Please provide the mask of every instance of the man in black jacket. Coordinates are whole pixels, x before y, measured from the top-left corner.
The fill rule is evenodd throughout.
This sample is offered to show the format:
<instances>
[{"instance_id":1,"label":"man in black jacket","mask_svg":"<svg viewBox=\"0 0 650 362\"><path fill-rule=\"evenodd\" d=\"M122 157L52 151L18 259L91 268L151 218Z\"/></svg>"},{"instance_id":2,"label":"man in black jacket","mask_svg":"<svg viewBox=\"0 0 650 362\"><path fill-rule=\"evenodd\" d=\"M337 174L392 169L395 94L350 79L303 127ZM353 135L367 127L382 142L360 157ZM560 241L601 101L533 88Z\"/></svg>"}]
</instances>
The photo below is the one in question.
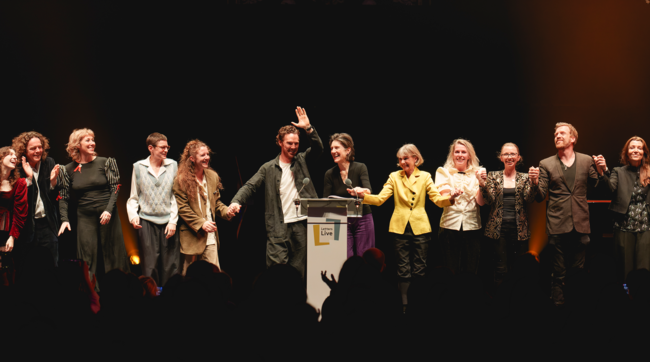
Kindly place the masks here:
<instances>
[{"instance_id":1,"label":"man in black jacket","mask_svg":"<svg viewBox=\"0 0 650 362\"><path fill-rule=\"evenodd\" d=\"M267 233L267 252L266 259L267 267L277 264L289 264L295 267L304 278L306 262L306 244L307 240L306 219L294 205L294 200L305 197L310 198L318 197L312 182L303 185L303 180L310 177L308 167L311 160L320 156L323 150L323 144L316 131L311 125L304 109L297 107L296 112L298 123L292 122L293 126L285 126L280 129L275 141L281 149L281 153L274 159L264 164L255 175L240 188L229 207L229 216L239 212L240 207L251 199L254 193L264 185L265 195L265 217ZM299 140L299 131L295 127L304 129L310 138L310 147L304 152L298 154Z\"/></svg>"},{"instance_id":2,"label":"man in black jacket","mask_svg":"<svg viewBox=\"0 0 650 362\"><path fill-rule=\"evenodd\" d=\"M44 246L51 251L55 265L58 263L58 243L57 232L59 228L59 220L57 204L55 203L57 195L56 187L59 167L52 158L46 156L49 149L49 140L38 132L31 131L22 133L13 139L12 147L16 152L18 159L22 161L21 176L27 180L28 190L28 216L23 230L19 239L16 244L17 248L23 252L29 252L29 249L38 246Z\"/></svg>"}]
</instances>

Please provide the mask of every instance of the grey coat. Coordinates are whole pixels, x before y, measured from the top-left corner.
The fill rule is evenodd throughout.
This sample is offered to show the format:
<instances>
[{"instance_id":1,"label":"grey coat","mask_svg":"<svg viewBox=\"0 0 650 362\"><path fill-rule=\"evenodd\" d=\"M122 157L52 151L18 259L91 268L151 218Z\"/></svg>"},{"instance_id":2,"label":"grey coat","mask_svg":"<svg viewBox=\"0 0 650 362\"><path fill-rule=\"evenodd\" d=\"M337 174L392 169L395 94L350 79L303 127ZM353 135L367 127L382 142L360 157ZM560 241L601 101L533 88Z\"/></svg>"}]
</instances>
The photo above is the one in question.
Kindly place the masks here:
<instances>
[{"instance_id":1,"label":"grey coat","mask_svg":"<svg viewBox=\"0 0 650 362\"><path fill-rule=\"evenodd\" d=\"M248 202L255 192L264 184L265 196L265 221L268 238L282 238L285 236L287 227L284 221L284 217L279 190L282 174L282 170L279 164L279 160L280 154L277 157L261 166L257 173L242 186L232 200L232 203L243 205ZM323 150L323 144L315 129L310 135L310 147L304 152L297 154L292 161L290 168L294 175L294 181L298 191L303 187L303 179L307 177L311 179L307 164L321 155ZM318 198L312 181L300 192L300 198Z\"/></svg>"}]
</instances>

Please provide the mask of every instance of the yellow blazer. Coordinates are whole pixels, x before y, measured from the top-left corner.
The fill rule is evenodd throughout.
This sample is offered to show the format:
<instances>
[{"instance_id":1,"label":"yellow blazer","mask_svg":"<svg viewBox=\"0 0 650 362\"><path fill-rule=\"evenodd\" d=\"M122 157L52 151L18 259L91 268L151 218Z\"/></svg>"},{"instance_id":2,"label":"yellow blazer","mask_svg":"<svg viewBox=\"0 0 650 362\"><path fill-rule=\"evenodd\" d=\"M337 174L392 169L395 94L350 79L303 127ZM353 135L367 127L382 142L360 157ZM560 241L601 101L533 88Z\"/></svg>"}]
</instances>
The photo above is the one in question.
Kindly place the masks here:
<instances>
[{"instance_id":1,"label":"yellow blazer","mask_svg":"<svg viewBox=\"0 0 650 362\"><path fill-rule=\"evenodd\" d=\"M176 177L173 186L173 192L177 201L179 217L179 236L181 247L180 252L187 255L199 255L205 250L207 241L207 234L202 228L203 224L207 221L207 211L206 202L202 198L194 197L190 199L186 193L180 186L178 177ZM218 216L226 220L229 220L227 213L228 207L220 201L220 194L217 186L219 181L219 177L216 172L207 168L204 172L207 184L208 196L207 201L214 219ZM221 247L217 230L215 234L218 248ZM199 208L199 200L202 206Z\"/></svg>"},{"instance_id":2,"label":"yellow blazer","mask_svg":"<svg viewBox=\"0 0 650 362\"><path fill-rule=\"evenodd\" d=\"M414 235L421 235L432 231L428 217L425 210L425 204L427 197L439 207L451 206L450 196L441 196L434 184L430 173L415 168L410 178L407 178L404 171L398 171L391 173L382 190L378 195L366 195L362 203L378 206L383 204L389 197L394 196L395 209L390 222L389 232L403 234L408 223L410 223Z\"/></svg>"}]
</instances>

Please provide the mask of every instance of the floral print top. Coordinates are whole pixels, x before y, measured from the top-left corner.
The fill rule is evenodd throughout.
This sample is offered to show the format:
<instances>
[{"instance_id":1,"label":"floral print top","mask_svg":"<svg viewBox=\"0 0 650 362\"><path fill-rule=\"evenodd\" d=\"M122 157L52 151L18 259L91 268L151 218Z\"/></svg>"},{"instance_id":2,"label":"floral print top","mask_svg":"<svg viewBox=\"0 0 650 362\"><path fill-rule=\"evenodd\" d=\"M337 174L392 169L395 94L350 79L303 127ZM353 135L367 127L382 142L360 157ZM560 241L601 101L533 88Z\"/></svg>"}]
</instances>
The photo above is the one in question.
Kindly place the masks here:
<instances>
[{"instance_id":1,"label":"floral print top","mask_svg":"<svg viewBox=\"0 0 650 362\"><path fill-rule=\"evenodd\" d=\"M627 213L614 221L614 229L630 232L639 232L648 231L650 228L646 200L648 191L650 187L645 187L641 184L639 176L637 172L637 177L634 186L630 202Z\"/></svg>"}]
</instances>

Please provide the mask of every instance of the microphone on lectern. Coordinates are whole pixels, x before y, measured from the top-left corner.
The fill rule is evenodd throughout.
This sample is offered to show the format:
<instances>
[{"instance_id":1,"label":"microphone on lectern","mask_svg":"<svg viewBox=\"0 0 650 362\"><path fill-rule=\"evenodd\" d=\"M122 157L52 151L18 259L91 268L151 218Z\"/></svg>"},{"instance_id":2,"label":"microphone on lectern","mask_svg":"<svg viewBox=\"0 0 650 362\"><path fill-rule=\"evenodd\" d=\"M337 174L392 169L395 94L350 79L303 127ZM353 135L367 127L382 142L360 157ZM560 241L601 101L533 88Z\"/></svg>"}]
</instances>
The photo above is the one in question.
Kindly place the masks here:
<instances>
[{"instance_id":1,"label":"microphone on lectern","mask_svg":"<svg viewBox=\"0 0 650 362\"><path fill-rule=\"evenodd\" d=\"M294 203L296 207L296 216L298 216L298 209L300 205L301 202L300 197L300 193L304 188L305 186L309 184L310 180L309 178L304 178L302 184L303 182L303 186L298 193L296 199L295 198Z\"/></svg>"}]
</instances>

